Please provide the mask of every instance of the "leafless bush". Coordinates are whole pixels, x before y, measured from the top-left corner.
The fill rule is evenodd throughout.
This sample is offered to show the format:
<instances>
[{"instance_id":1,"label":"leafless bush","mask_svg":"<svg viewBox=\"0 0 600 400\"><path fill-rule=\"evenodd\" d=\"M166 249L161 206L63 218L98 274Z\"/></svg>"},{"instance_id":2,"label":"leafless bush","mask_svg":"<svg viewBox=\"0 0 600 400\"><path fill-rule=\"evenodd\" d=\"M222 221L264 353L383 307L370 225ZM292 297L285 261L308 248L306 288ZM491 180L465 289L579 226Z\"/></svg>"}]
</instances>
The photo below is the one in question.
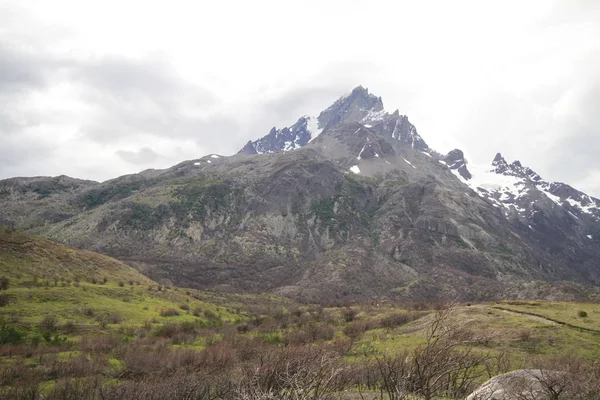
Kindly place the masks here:
<instances>
[{"instance_id":1,"label":"leafless bush","mask_svg":"<svg viewBox=\"0 0 600 400\"><path fill-rule=\"evenodd\" d=\"M82 336L80 343L80 349L82 352L95 353L106 353L113 349L119 342L119 337L115 335L95 335L93 336Z\"/></svg>"},{"instance_id":2,"label":"leafless bush","mask_svg":"<svg viewBox=\"0 0 600 400\"><path fill-rule=\"evenodd\" d=\"M341 313L344 320L344 321L349 322L353 321L358 314L358 311L349 307L347 307L343 309Z\"/></svg>"},{"instance_id":3,"label":"leafless bush","mask_svg":"<svg viewBox=\"0 0 600 400\"><path fill-rule=\"evenodd\" d=\"M58 319L53 315L45 315L39 324L39 327L40 331L45 332L56 332L58 328Z\"/></svg>"},{"instance_id":4,"label":"leafless bush","mask_svg":"<svg viewBox=\"0 0 600 400\"><path fill-rule=\"evenodd\" d=\"M357 320L351 322L344 328L343 333L351 339L355 339L363 333L367 331L375 328L375 324L371 321L365 320Z\"/></svg>"},{"instance_id":5,"label":"leafless bush","mask_svg":"<svg viewBox=\"0 0 600 400\"><path fill-rule=\"evenodd\" d=\"M81 355L68 361L54 361L49 370L46 377L53 380L64 378L82 378L94 376L102 373L106 367L108 361L103 357L97 357L89 358L85 355Z\"/></svg>"},{"instance_id":6,"label":"leafless bush","mask_svg":"<svg viewBox=\"0 0 600 400\"><path fill-rule=\"evenodd\" d=\"M419 312L406 312L394 313L385 317L381 319L379 323L382 328L391 329L395 327L401 326L413 321L419 319L428 314L429 313L421 311Z\"/></svg>"},{"instance_id":7,"label":"leafless bush","mask_svg":"<svg viewBox=\"0 0 600 400\"><path fill-rule=\"evenodd\" d=\"M453 312L455 308L452 304L435 311L433 321L427 330L426 339L426 344L417 348L413 353L411 359L413 366L413 374L411 391L421 396L424 400L428 400L438 397L463 398L473 390L477 379L484 374L482 366L489 355L485 354L473 353L471 345L473 337L470 331L461 326L457 325L453 322Z\"/></svg>"},{"instance_id":8,"label":"leafless bush","mask_svg":"<svg viewBox=\"0 0 600 400\"><path fill-rule=\"evenodd\" d=\"M208 376L196 373L194 374L185 374L168 377L159 380L151 379L130 382L126 382L116 386L103 386L99 390L101 400L161 400L165 399L174 400L181 400L202 399L213 400L217 399L230 400L234 400L234 384L231 379L221 376Z\"/></svg>"},{"instance_id":9,"label":"leafless bush","mask_svg":"<svg viewBox=\"0 0 600 400\"><path fill-rule=\"evenodd\" d=\"M244 378L238 392L240 396L250 399L266 398L281 399L293 398L298 399L329 399L336 393L344 391L352 384L353 370L343 363L338 355L322 347L318 348L310 346L295 346L291 347L277 347L264 355L258 365L252 364L246 368Z\"/></svg>"},{"instance_id":10,"label":"leafless bush","mask_svg":"<svg viewBox=\"0 0 600 400\"><path fill-rule=\"evenodd\" d=\"M165 309L161 309L159 313L161 317L169 317L176 316L180 315L180 312L176 309L172 308L169 308Z\"/></svg>"}]
</instances>

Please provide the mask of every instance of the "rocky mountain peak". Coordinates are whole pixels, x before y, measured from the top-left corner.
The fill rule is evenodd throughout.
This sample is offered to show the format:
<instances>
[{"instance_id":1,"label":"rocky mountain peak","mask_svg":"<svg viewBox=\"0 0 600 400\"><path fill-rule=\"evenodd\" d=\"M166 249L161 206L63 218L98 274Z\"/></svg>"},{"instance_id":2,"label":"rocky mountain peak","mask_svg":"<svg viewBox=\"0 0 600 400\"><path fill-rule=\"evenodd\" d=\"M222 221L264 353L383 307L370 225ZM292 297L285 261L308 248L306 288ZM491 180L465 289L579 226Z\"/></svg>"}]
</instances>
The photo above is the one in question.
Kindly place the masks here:
<instances>
[{"instance_id":1,"label":"rocky mountain peak","mask_svg":"<svg viewBox=\"0 0 600 400\"><path fill-rule=\"evenodd\" d=\"M449 169L457 171L465 180L469 180L473 177L467 168L467 163L464 157L463 151L458 149L454 149L447 154L443 159Z\"/></svg>"},{"instance_id":2,"label":"rocky mountain peak","mask_svg":"<svg viewBox=\"0 0 600 400\"><path fill-rule=\"evenodd\" d=\"M318 118L320 125L325 130L329 129L337 125L342 123L361 122L372 118L373 116L385 114L383 103L381 98L369 93L367 88L363 88L361 85L352 90L350 94L340 98L320 114Z\"/></svg>"},{"instance_id":3,"label":"rocky mountain peak","mask_svg":"<svg viewBox=\"0 0 600 400\"><path fill-rule=\"evenodd\" d=\"M241 149L239 153L248 154L258 154L273 153L293 150L302 147L308 143L314 135L318 134L317 129L318 124L315 118L307 116L303 116L292 126L279 129L273 127L267 135L255 141L250 141Z\"/></svg>"},{"instance_id":4,"label":"rocky mountain peak","mask_svg":"<svg viewBox=\"0 0 600 400\"><path fill-rule=\"evenodd\" d=\"M497 153L492 162L492 166L493 166L496 173L500 173L501 174L505 172L508 168L508 164L504 157L500 154L502 153Z\"/></svg>"},{"instance_id":5,"label":"rocky mountain peak","mask_svg":"<svg viewBox=\"0 0 600 400\"><path fill-rule=\"evenodd\" d=\"M239 153L246 154L255 154L274 153L293 150L304 146L322 132L330 130L342 124L358 123L372 131L397 140L406 144L412 148L424 152L430 152L429 147L418 133L415 126L409 121L407 115L401 115L397 109L391 114L386 112L381 98L370 93L368 89L358 85L347 95L341 97L329 107L320 113L317 118L306 116L302 117L293 125L288 128L278 129L274 128L265 136L255 141L248 142Z\"/></svg>"}]
</instances>

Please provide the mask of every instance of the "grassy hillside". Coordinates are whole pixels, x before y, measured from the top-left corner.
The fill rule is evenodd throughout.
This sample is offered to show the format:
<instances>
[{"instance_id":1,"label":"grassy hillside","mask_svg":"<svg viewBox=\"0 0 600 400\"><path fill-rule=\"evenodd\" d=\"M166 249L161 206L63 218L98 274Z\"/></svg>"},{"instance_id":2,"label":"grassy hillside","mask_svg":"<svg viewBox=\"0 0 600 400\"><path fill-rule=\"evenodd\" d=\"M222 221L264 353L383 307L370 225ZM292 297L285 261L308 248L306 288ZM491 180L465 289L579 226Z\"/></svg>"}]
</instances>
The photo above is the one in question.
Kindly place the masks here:
<instances>
[{"instance_id":1,"label":"grassy hillside","mask_svg":"<svg viewBox=\"0 0 600 400\"><path fill-rule=\"evenodd\" d=\"M509 302L453 306L385 303L374 305L301 306L278 296L214 293L159 285L119 261L90 252L78 250L18 232L1 229L0 240L0 399L165 399L212 398L216 399L313 398L397 398L394 393L404 390L413 399L442 398L462 398L489 377L519 368L554 368L562 370L568 382L579 382L580 376L597 383L600 371L594 361L600 358L600 305L591 303ZM418 373L429 378L422 381L410 380ZM562 398L576 398L570 388ZM422 370L423 365L441 366Z\"/></svg>"},{"instance_id":2,"label":"grassy hillside","mask_svg":"<svg viewBox=\"0 0 600 400\"><path fill-rule=\"evenodd\" d=\"M283 300L270 296L223 295L187 289L164 287L154 282L133 268L115 259L89 251L73 249L58 243L13 230L0 227L0 277L7 287L0 292L0 318L14 321L27 331L34 332L37 325L47 316L53 316L59 325L66 324L84 331L114 328L120 326L140 326L148 321L193 322L212 326L246 319L249 309L259 310L265 307L271 307L275 302L285 304Z\"/></svg>"},{"instance_id":3,"label":"grassy hillside","mask_svg":"<svg viewBox=\"0 0 600 400\"><path fill-rule=\"evenodd\" d=\"M0 226L0 276L4 276L17 283L21 283L33 280L66 281L90 281L95 278L98 282L108 277L113 281L135 282L139 284L153 284L151 280L131 267L115 259L89 251L74 249L52 241Z\"/></svg>"}]
</instances>

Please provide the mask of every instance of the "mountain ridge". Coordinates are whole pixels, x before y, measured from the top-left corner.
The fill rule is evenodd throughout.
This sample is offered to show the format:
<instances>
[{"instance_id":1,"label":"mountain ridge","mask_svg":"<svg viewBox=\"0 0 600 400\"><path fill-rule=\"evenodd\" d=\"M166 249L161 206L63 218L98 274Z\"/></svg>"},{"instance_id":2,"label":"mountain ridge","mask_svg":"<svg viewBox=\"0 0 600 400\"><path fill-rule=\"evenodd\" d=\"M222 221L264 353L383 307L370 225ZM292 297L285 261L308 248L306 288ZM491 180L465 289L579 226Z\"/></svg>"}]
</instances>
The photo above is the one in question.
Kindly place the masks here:
<instances>
[{"instance_id":1,"label":"mountain ridge","mask_svg":"<svg viewBox=\"0 0 600 400\"><path fill-rule=\"evenodd\" d=\"M528 297L526 282L538 281L600 284L600 232L594 199L566 185L548 182L518 162L509 164L500 156L488 167L479 170L470 165L460 149L443 156L431 149L404 115L386 112L381 99L359 86L314 118L303 116L290 128L272 129L268 135L246 145L253 148L228 157L213 154L168 168L124 176L102 183L84 183L67 187L50 180L48 193L43 196L25 182L0 180L0 218L24 229L76 246L114 256L147 272L155 281L230 291L271 291L305 301L352 297L495 299L514 294L515 288Z\"/></svg>"}]
</instances>

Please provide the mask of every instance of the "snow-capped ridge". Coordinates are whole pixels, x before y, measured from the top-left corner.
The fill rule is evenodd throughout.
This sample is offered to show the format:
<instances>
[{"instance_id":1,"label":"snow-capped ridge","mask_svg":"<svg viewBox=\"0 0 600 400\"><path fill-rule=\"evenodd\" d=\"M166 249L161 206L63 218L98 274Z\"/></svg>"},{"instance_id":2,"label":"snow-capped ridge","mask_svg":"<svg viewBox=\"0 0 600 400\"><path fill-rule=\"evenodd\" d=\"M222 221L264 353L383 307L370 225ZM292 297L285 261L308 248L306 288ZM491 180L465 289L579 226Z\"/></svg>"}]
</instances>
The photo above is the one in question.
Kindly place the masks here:
<instances>
[{"instance_id":1,"label":"snow-capped ridge","mask_svg":"<svg viewBox=\"0 0 600 400\"><path fill-rule=\"evenodd\" d=\"M552 207L560 207L577 219L583 214L591 215L600 222L600 201L593 198L563 183L545 181L540 175L517 160L510 163L499 153L494 157L491 166L479 165L470 165L467 170L467 164L462 151L453 149L443 160L453 174L470 187L480 196L491 202L494 206L503 208L508 216L515 211L521 218L530 217L535 213L534 205L543 202Z\"/></svg>"}]
</instances>

